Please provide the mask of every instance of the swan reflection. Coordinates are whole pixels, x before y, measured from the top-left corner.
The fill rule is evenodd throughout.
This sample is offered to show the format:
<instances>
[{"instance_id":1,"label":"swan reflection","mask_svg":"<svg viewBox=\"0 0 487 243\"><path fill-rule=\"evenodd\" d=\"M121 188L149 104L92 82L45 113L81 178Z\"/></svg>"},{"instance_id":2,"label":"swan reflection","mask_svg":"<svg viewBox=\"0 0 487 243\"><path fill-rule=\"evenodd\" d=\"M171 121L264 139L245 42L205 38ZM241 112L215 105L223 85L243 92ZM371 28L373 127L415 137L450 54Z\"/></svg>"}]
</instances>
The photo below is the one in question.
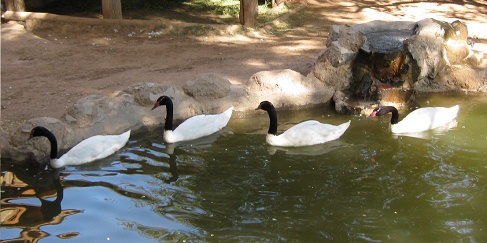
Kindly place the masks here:
<instances>
[{"instance_id":1,"label":"swan reflection","mask_svg":"<svg viewBox=\"0 0 487 243\"><path fill-rule=\"evenodd\" d=\"M344 148L348 146L348 143L339 140L335 140L322 144L310 146L296 147L286 147L268 146L267 148L269 155L273 155L278 151L284 151L285 154L292 155L323 155L340 148Z\"/></svg>"},{"instance_id":2,"label":"swan reflection","mask_svg":"<svg viewBox=\"0 0 487 243\"><path fill-rule=\"evenodd\" d=\"M59 170L56 170L50 174L52 178L52 184L54 185L56 192L56 199L52 201L43 198L41 194L42 194L42 189L38 188L39 189L35 189L36 193L36 197L40 200L41 204L41 212L45 221L49 221L60 214L62 210L61 207L61 202L63 199L63 188L60 181L59 174Z\"/></svg>"},{"instance_id":3,"label":"swan reflection","mask_svg":"<svg viewBox=\"0 0 487 243\"><path fill-rule=\"evenodd\" d=\"M2 214L2 227L13 228L18 228L22 230L19 235L15 240L34 242L50 235L41 230L41 226L50 225L56 225L61 223L65 217L82 212L79 210L62 210L61 204L64 195L59 169L51 170L47 170L36 167L29 167L14 165L1 165L8 168L1 174L2 188L2 206L1 210ZM39 199L40 203L31 203L33 198ZM56 198L50 201L51 196Z\"/></svg>"},{"instance_id":4,"label":"swan reflection","mask_svg":"<svg viewBox=\"0 0 487 243\"><path fill-rule=\"evenodd\" d=\"M171 156L174 152L175 148L178 147L182 149L187 149L202 148L211 147L213 143L215 143L221 136L225 136L227 134L223 131L219 131L210 135L196 139L188 141L183 141L175 143L165 143L165 148L166 146L165 152Z\"/></svg>"}]
</instances>

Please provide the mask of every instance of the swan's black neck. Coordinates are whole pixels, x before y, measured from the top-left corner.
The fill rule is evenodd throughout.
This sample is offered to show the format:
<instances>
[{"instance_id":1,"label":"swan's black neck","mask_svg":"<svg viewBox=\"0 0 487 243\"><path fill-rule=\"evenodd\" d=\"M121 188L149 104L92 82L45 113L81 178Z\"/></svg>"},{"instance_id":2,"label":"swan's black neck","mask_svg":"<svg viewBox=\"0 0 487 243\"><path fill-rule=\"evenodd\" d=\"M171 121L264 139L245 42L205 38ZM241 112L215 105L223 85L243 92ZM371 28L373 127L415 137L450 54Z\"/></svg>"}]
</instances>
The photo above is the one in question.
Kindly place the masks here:
<instances>
[{"instance_id":1,"label":"swan's black neck","mask_svg":"<svg viewBox=\"0 0 487 243\"><path fill-rule=\"evenodd\" d=\"M54 200L60 204L63 199L63 188L62 186L59 178L55 179L54 178L54 182L53 180L56 189L57 195L56 199Z\"/></svg>"},{"instance_id":2,"label":"swan's black neck","mask_svg":"<svg viewBox=\"0 0 487 243\"><path fill-rule=\"evenodd\" d=\"M38 126L40 127L36 127L31 131L30 138L38 136L43 136L47 138L50 142L51 146L50 159L56 159L57 157L57 152L58 148L57 141L53 133L51 133L48 129Z\"/></svg>"},{"instance_id":3,"label":"swan's black neck","mask_svg":"<svg viewBox=\"0 0 487 243\"><path fill-rule=\"evenodd\" d=\"M256 109L257 110L259 109L267 111L268 115L269 115L270 121L269 127L268 134L277 135L277 114L275 108L271 102L267 101L262 101Z\"/></svg>"},{"instance_id":4,"label":"swan's black neck","mask_svg":"<svg viewBox=\"0 0 487 243\"><path fill-rule=\"evenodd\" d=\"M173 104L171 100L172 99L165 99L164 105L166 106L166 117L164 129L167 130L173 130Z\"/></svg>"},{"instance_id":5,"label":"swan's black neck","mask_svg":"<svg viewBox=\"0 0 487 243\"><path fill-rule=\"evenodd\" d=\"M374 110L376 116L381 116L386 114L390 112L392 113L391 121L391 124L396 124L398 123L399 117L398 111L395 107L391 106L382 106L375 109Z\"/></svg>"},{"instance_id":6,"label":"swan's black neck","mask_svg":"<svg viewBox=\"0 0 487 243\"><path fill-rule=\"evenodd\" d=\"M48 221L50 220L61 213L62 209L61 207L61 203L63 199L63 188L60 182L59 178L53 180L53 182L56 188L57 195L55 200L51 201L44 199L43 198L36 194L37 198L41 201L41 210L44 220Z\"/></svg>"},{"instance_id":7,"label":"swan's black neck","mask_svg":"<svg viewBox=\"0 0 487 243\"><path fill-rule=\"evenodd\" d=\"M277 135L277 115L276 111L274 107L271 107L273 108L267 110L268 116L269 114L270 122L269 127L268 134Z\"/></svg>"},{"instance_id":8,"label":"swan's black neck","mask_svg":"<svg viewBox=\"0 0 487 243\"><path fill-rule=\"evenodd\" d=\"M389 106L391 107L391 111L390 111L392 114L391 120L391 124L397 124L399 119L399 116L398 111L395 107Z\"/></svg>"}]
</instances>

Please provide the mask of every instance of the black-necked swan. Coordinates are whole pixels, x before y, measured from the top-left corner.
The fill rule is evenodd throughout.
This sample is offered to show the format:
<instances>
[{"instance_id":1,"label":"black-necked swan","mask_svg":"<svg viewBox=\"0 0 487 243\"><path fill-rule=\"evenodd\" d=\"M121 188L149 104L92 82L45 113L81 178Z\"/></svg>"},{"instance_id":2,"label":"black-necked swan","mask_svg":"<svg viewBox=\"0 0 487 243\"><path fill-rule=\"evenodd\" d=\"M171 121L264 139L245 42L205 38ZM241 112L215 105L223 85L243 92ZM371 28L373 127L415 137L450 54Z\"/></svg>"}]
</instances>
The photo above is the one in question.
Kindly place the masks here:
<instances>
[{"instance_id":1,"label":"black-necked swan","mask_svg":"<svg viewBox=\"0 0 487 243\"><path fill-rule=\"evenodd\" d=\"M199 115L191 117L180 124L177 128L173 130L173 101L167 96L161 96L156 101L152 109L153 110L158 107L164 105L166 106L166 117L163 138L166 143L174 143L184 141L192 140L210 135L220 130L227 125L231 117L233 109L233 106L222 113L218 114L204 115Z\"/></svg>"},{"instance_id":2,"label":"black-necked swan","mask_svg":"<svg viewBox=\"0 0 487 243\"><path fill-rule=\"evenodd\" d=\"M46 128L41 126L36 126L30 133L30 139L39 136L44 136L49 140L51 145L50 160L50 166L54 168L60 168L69 165L79 165L91 162L100 159L105 158L114 153L124 146L127 142L130 136L131 130L119 135L98 135L90 137L82 141L72 148L58 159L57 156L57 152L58 148L57 141L53 133Z\"/></svg>"},{"instance_id":3,"label":"black-necked swan","mask_svg":"<svg viewBox=\"0 0 487 243\"><path fill-rule=\"evenodd\" d=\"M351 121L342 124L337 126L328 124L321 123L315 120L310 120L302 122L292 127L281 134L277 136L277 116L276 111L272 103L268 101L262 101L256 109L257 110L261 109L267 111L270 119L270 123L268 133L266 137L266 141L269 145L287 147L293 147L306 146L320 144L337 139L342 136L349 126Z\"/></svg>"},{"instance_id":4,"label":"black-necked swan","mask_svg":"<svg viewBox=\"0 0 487 243\"><path fill-rule=\"evenodd\" d=\"M381 116L391 112L392 116L390 121L392 133L417 133L436 128L443 126L447 124L456 118L460 107L456 105L449 108L441 107L426 107L417 109L410 113L402 120L398 123L399 117L398 110L392 106L379 106L373 110L369 117Z\"/></svg>"}]
</instances>

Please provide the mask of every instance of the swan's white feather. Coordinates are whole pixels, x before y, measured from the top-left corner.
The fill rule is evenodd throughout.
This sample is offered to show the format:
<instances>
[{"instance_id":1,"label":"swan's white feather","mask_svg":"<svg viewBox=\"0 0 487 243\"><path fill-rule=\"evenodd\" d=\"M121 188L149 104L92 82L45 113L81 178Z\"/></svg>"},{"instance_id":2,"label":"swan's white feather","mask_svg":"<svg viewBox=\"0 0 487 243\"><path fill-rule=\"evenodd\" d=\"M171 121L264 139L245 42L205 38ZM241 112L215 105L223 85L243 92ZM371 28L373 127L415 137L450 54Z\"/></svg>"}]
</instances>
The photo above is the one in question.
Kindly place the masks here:
<instances>
[{"instance_id":1,"label":"swan's white feather","mask_svg":"<svg viewBox=\"0 0 487 243\"><path fill-rule=\"evenodd\" d=\"M172 143L191 140L199 138L210 135L220 130L227 125L231 117L233 109L233 106L222 113L218 114L206 115L198 115L190 118L185 121L178 126L174 131L170 131L166 130L163 136L164 141L168 143Z\"/></svg>"},{"instance_id":2,"label":"swan's white feather","mask_svg":"<svg viewBox=\"0 0 487 243\"><path fill-rule=\"evenodd\" d=\"M58 159L51 159L51 166L54 168L60 168L67 165L79 165L91 162L95 160L101 159L109 156L117 151L124 146L128 141L130 136L131 130L129 130L123 134L117 135L99 135L93 136L84 140L75 146L62 156Z\"/></svg>"},{"instance_id":3,"label":"swan's white feather","mask_svg":"<svg viewBox=\"0 0 487 243\"><path fill-rule=\"evenodd\" d=\"M441 107L430 107L420 108L414 111L409 114L402 120L399 123L391 125L391 131L394 133L415 133L437 128L447 124L456 118L459 110L459 105L454 106L449 108Z\"/></svg>"},{"instance_id":4,"label":"swan's white feather","mask_svg":"<svg viewBox=\"0 0 487 243\"><path fill-rule=\"evenodd\" d=\"M298 124L292 127L281 134L276 136L277 135L267 134L266 141L269 144L274 146L293 147L306 146L320 144L337 139L347 130L349 126L351 121L342 124L337 126L321 123L317 121L313 120L309 120Z\"/></svg>"}]
</instances>

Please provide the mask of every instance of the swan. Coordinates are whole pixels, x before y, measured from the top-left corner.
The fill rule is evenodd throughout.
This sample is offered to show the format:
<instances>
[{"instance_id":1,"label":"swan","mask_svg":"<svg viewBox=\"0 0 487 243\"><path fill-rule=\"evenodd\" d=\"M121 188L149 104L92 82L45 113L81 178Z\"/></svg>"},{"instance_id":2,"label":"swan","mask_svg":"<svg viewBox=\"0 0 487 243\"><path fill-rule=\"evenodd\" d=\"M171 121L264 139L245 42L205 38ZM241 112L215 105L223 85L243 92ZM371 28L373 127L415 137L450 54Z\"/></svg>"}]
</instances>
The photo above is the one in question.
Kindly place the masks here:
<instances>
[{"instance_id":1,"label":"swan","mask_svg":"<svg viewBox=\"0 0 487 243\"><path fill-rule=\"evenodd\" d=\"M153 110L160 106L165 105L166 107L166 116L163 139L167 143L174 143L184 141L192 140L210 135L220 130L227 125L231 117L233 109L233 106L222 113L209 115L200 115L194 116L181 123L177 128L173 130L173 101L167 96L161 96L156 101L152 109Z\"/></svg>"},{"instance_id":2,"label":"swan","mask_svg":"<svg viewBox=\"0 0 487 243\"><path fill-rule=\"evenodd\" d=\"M131 130L119 135L98 135L90 137L82 141L72 148L58 159L57 156L57 150L58 148L57 141L53 133L46 128L41 126L37 126L31 130L29 139L40 136L46 137L51 142L50 162L50 166L57 169L69 165L79 165L91 162L96 160L105 158L122 148L127 143L130 136Z\"/></svg>"},{"instance_id":3,"label":"swan","mask_svg":"<svg viewBox=\"0 0 487 243\"><path fill-rule=\"evenodd\" d=\"M261 109L267 111L270 119L270 123L268 133L266 137L266 141L269 145L285 147L293 147L306 146L320 144L337 139L342 136L349 126L351 121L342 124L337 126L321 123L315 120L310 120L302 122L292 127L280 135L277 135L277 116L276 111L272 103L268 101L262 101L256 109L257 110Z\"/></svg>"},{"instance_id":4,"label":"swan","mask_svg":"<svg viewBox=\"0 0 487 243\"><path fill-rule=\"evenodd\" d=\"M441 107L426 107L417 109L407 115L404 119L399 122L398 121L399 118L398 111L395 107L391 106L380 106L375 108L372 112L369 117L373 117L380 116L384 115L390 112L392 113L391 121L390 121L392 133L415 133L422 132L428 130L437 128L447 124L456 118L460 107L456 105L449 108Z\"/></svg>"}]
</instances>

